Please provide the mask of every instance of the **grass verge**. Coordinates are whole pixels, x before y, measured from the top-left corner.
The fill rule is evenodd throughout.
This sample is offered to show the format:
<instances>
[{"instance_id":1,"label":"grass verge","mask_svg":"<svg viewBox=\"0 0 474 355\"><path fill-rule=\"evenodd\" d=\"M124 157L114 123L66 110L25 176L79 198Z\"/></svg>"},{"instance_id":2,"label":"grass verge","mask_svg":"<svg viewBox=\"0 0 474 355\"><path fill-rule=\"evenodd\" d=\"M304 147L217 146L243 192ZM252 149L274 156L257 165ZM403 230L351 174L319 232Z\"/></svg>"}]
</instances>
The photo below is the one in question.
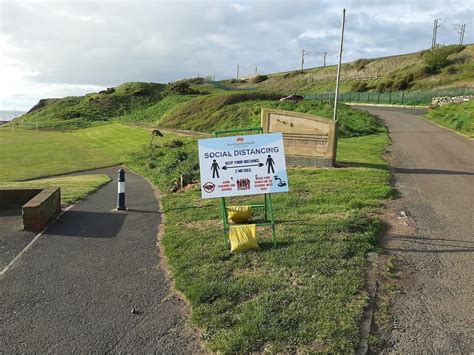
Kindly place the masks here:
<instances>
[{"instance_id":1,"label":"grass verge","mask_svg":"<svg viewBox=\"0 0 474 355\"><path fill-rule=\"evenodd\" d=\"M50 178L18 182L0 182L0 188L42 188L54 186L61 186L61 205L66 206L71 204L91 193L111 181L109 175L99 174L95 174L93 175L86 175L70 176Z\"/></svg>"},{"instance_id":2,"label":"grass verge","mask_svg":"<svg viewBox=\"0 0 474 355\"><path fill-rule=\"evenodd\" d=\"M462 103L455 103L442 106L430 111L425 117L432 121L461 133L469 137L474 138L474 100Z\"/></svg>"},{"instance_id":3,"label":"grass verge","mask_svg":"<svg viewBox=\"0 0 474 355\"><path fill-rule=\"evenodd\" d=\"M381 205L381 200L391 197L389 174L380 154L389 140L386 133L340 140L339 159L352 167L333 169L289 169L290 193L273 195L278 223L277 231L278 247L271 247L268 230L259 229L261 250L233 256L226 248L219 215L218 200L201 200L197 188L176 194L165 194L162 198L166 219L163 243L178 289L183 292L192 305L192 321L203 330L203 335L211 350L226 353L257 351L316 351L351 352L359 341L359 322L368 298L363 290L366 253L377 249L377 238L380 228L380 222L371 218L371 211ZM137 160L135 168L159 186L163 183L162 170L151 167L147 160ZM242 198L237 202L246 204L255 198ZM185 145L176 150L188 150Z\"/></svg>"},{"instance_id":4,"label":"grass verge","mask_svg":"<svg viewBox=\"0 0 474 355\"><path fill-rule=\"evenodd\" d=\"M41 131L37 132L33 130L17 129L13 132L8 129L0 129L0 181L12 181L23 180L66 173L75 171L92 169L114 165L127 161L131 153L147 145L150 138L150 132L145 129L128 127L122 124L109 124L96 127L79 130L73 132Z\"/></svg>"}]
</instances>

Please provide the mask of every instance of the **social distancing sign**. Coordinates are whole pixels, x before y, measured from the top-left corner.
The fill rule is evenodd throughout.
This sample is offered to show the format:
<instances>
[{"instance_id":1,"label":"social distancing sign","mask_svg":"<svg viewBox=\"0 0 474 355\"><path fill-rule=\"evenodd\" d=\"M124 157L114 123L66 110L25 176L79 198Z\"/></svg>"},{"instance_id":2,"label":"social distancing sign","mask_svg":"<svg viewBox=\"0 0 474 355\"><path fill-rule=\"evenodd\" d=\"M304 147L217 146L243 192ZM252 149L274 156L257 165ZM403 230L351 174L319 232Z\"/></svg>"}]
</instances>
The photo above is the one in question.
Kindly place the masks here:
<instances>
[{"instance_id":1,"label":"social distancing sign","mask_svg":"<svg viewBox=\"0 0 474 355\"><path fill-rule=\"evenodd\" d=\"M198 140L202 198L211 198L283 192L288 192L288 183L282 133L277 133L267 134L250 135L203 139Z\"/></svg>"}]
</instances>

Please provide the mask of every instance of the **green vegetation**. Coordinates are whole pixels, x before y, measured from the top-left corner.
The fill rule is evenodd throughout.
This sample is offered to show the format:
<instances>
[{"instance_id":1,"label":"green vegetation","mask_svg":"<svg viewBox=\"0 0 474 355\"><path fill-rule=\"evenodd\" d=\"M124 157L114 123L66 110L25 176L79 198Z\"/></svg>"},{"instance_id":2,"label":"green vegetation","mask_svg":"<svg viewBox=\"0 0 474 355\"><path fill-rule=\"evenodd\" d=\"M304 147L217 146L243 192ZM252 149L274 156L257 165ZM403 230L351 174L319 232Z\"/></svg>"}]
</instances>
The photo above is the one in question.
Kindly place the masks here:
<instances>
[{"instance_id":1,"label":"green vegetation","mask_svg":"<svg viewBox=\"0 0 474 355\"><path fill-rule=\"evenodd\" d=\"M162 199L166 216L165 233L163 241L167 258L171 266L177 287L192 304L192 321L201 328L211 350L226 353L237 353L257 351L313 351L352 352L358 341L359 323L368 296L363 292L364 278L365 254L376 249L380 223L370 218L370 211L379 206L381 200L391 196L388 170L380 155L389 140L386 133L340 140L339 159L348 167L336 169L289 169L290 193L273 195L279 223L277 229L278 247L272 247L267 229L259 229L261 250L234 255L225 248L217 200L201 200L198 188L175 194L165 194ZM176 171L175 163L181 152L191 153L196 145L190 140L172 153L167 152L157 156L153 152L148 160L143 157L134 161L134 168L149 178L158 186L163 186L164 173ZM182 157L187 167L197 163L192 153ZM229 203L250 204L256 198L242 198ZM165 167L157 167L163 161Z\"/></svg>"},{"instance_id":2,"label":"green vegetation","mask_svg":"<svg viewBox=\"0 0 474 355\"><path fill-rule=\"evenodd\" d=\"M204 130L223 129L235 126L237 122L246 125L258 122L259 107L285 108L289 104L276 102L281 96L294 93L307 94L334 92L336 66L328 66L299 71L262 75L246 80L227 80L215 82L202 78L193 78L168 84L131 82L96 93L91 93L84 96L42 100L28 113L14 120L17 126L59 129L77 129L102 125L112 122L152 123L174 128ZM360 59L354 62L344 64L342 70L343 76L340 87L342 93L349 93L352 98L360 97L356 93L368 94L366 102L417 104L429 103L435 93L423 93L419 91L438 88L472 88L474 75L474 45L461 46L455 45L412 54L374 59ZM296 106L289 109L318 113L318 108ZM400 92L405 90L415 91L412 95ZM320 98L324 100L332 95L324 94Z\"/></svg>"},{"instance_id":3,"label":"green vegetation","mask_svg":"<svg viewBox=\"0 0 474 355\"><path fill-rule=\"evenodd\" d=\"M274 101L274 97L258 93L233 93L201 97L192 100L180 106L169 115L165 115L159 123L161 127L177 128L209 132L216 130L238 127L249 127L260 126L260 119L261 108L270 108L302 112L319 115L328 118L332 118L333 105L317 101L283 102ZM380 128L366 111L355 110L345 105L340 105L339 132L339 137L350 137L371 134L379 132Z\"/></svg>"},{"instance_id":4,"label":"green vegetation","mask_svg":"<svg viewBox=\"0 0 474 355\"><path fill-rule=\"evenodd\" d=\"M466 47L462 45L452 45L450 46L445 46L441 47L428 51L424 54L423 58L426 64L430 71L430 72L434 73L450 64L449 55L457 53L465 49Z\"/></svg>"},{"instance_id":5,"label":"green vegetation","mask_svg":"<svg viewBox=\"0 0 474 355\"><path fill-rule=\"evenodd\" d=\"M103 150L90 145L89 143L67 133L25 130L16 129L14 133L6 129L0 129L0 181L15 181L65 173L80 170L85 170L118 164L119 160L107 154Z\"/></svg>"},{"instance_id":6,"label":"green vegetation","mask_svg":"<svg viewBox=\"0 0 474 355\"><path fill-rule=\"evenodd\" d=\"M457 131L470 137L474 137L474 101L471 101L463 103L454 103L442 106L431 110L425 117L439 124Z\"/></svg>"},{"instance_id":7,"label":"green vegetation","mask_svg":"<svg viewBox=\"0 0 474 355\"><path fill-rule=\"evenodd\" d=\"M472 87L474 83L474 45L463 46L453 45L439 48L434 51L424 51L411 54L372 59L359 59L354 62L343 64L342 69L342 78L340 88L342 92L355 91L377 91L381 92L407 90L428 90L436 88L463 87ZM336 66L329 66L307 69L268 75L268 80L260 82L242 81L244 82L227 81L226 85L237 89L250 88L260 91L284 94L299 93L304 94L313 93L334 92L336 71Z\"/></svg>"},{"instance_id":8,"label":"green vegetation","mask_svg":"<svg viewBox=\"0 0 474 355\"><path fill-rule=\"evenodd\" d=\"M111 180L109 176L101 174L97 174L93 175L84 175L60 177L18 182L0 182L0 188L42 188L56 186L61 186L61 203L63 207L71 204L91 193L107 183Z\"/></svg>"},{"instance_id":9,"label":"green vegetation","mask_svg":"<svg viewBox=\"0 0 474 355\"><path fill-rule=\"evenodd\" d=\"M179 137L179 139L175 138L166 140L154 145L151 149L145 148L135 153L130 160L129 165L137 172L142 175L153 176L153 183L162 191L168 191L180 177L180 174L184 174L185 178L184 184L195 181L199 179L199 168L197 143L196 139Z\"/></svg>"},{"instance_id":10,"label":"green vegetation","mask_svg":"<svg viewBox=\"0 0 474 355\"><path fill-rule=\"evenodd\" d=\"M42 127L69 129L82 128L103 123L111 119L128 113L135 109L142 109L156 103L167 95L166 85L153 83L126 83L115 88L110 88L101 92L88 94L84 96L72 97L68 97L51 101L43 107L37 109L15 120L16 124L25 123L33 123L40 122Z\"/></svg>"},{"instance_id":11,"label":"green vegetation","mask_svg":"<svg viewBox=\"0 0 474 355\"><path fill-rule=\"evenodd\" d=\"M275 194L276 213L279 223L277 228L278 246L273 248L268 237L269 231L261 228L261 250L233 256L225 247L217 200L201 200L197 186L176 194L165 194L182 172L189 183L198 179L197 139L169 134L155 139L153 147L149 149L150 131L117 123L104 125L67 132L0 129L0 168L0 180L10 181L92 168L124 162L151 181L162 190L166 218L163 245L178 287L191 303L193 322L201 328L211 350L226 353L252 351L318 351L351 352L358 342L359 322L368 297L363 290L364 280L365 253L376 249L380 223L372 218L370 212L391 195L388 170L380 155L389 140L382 126L370 114L341 105L341 137L339 141L338 160L343 167L336 169L289 169L290 194ZM169 94L151 105L130 111L114 120L158 122L168 127L209 131L220 128L231 128L259 124L261 106L312 113L331 117L331 105L312 101L278 103L270 93L231 93L202 96ZM56 182L76 197L84 185L82 181ZM239 203L247 203L255 198L242 198Z\"/></svg>"},{"instance_id":12,"label":"green vegetation","mask_svg":"<svg viewBox=\"0 0 474 355\"><path fill-rule=\"evenodd\" d=\"M75 171L85 170L114 165L127 161L130 153L149 143L150 132L144 129L128 127L121 124L111 124L72 132L38 131L22 129L17 129L13 132L8 129L0 129L0 181L13 181L29 179L45 176L62 174Z\"/></svg>"}]
</instances>

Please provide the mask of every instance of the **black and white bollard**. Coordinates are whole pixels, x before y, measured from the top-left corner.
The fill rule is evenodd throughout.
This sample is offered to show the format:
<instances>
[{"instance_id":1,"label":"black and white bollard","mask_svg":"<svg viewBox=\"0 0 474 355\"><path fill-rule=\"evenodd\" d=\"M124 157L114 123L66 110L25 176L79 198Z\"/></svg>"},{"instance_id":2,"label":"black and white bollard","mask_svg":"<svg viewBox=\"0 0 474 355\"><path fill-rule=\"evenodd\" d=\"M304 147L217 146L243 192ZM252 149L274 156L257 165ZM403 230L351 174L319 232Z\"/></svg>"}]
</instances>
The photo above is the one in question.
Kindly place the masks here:
<instances>
[{"instance_id":1,"label":"black and white bollard","mask_svg":"<svg viewBox=\"0 0 474 355\"><path fill-rule=\"evenodd\" d=\"M125 170L121 168L118 172L118 193L117 206L117 210L126 210L125 203Z\"/></svg>"}]
</instances>

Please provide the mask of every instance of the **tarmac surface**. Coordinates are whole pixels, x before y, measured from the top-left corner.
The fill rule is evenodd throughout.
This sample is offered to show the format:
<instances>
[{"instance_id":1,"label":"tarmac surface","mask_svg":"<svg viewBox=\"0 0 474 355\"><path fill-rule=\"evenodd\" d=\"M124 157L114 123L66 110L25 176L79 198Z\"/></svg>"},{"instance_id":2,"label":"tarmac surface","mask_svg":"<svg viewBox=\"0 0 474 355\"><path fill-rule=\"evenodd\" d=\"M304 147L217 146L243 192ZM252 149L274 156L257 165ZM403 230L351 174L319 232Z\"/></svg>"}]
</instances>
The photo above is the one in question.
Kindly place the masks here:
<instances>
[{"instance_id":1,"label":"tarmac surface","mask_svg":"<svg viewBox=\"0 0 474 355\"><path fill-rule=\"evenodd\" d=\"M391 108L363 107L370 112L380 117L388 128L392 140L390 162L395 181L395 187L399 195L393 202L391 207L396 214L383 246L396 257L403 286L400 294L395 294L392 309L394 319L389 351L397 353L469 353L474 351L474 141L435 125L417 116L423 111Z\"/></svg>"},{"instance_id":2,"label":"tarmac surface","mask_svg":"<svg viewBox=\"0 0 474 355\"><path fill-rule=\"evenodd\" d=\"M21 208L10 208L8 209L0 208L0 273L9 263L22 249L26 247L31 240L35 237L36 233L23 230L23 225L22 212Z\"/></svg>"},{"instance_id":3,"label":"tarmac surface","mask_svg":"<svg viewBox=\"0 0 474 355\"><path fill-rule=\"evenodd\" d=\"M92 171L110 175L114 180L65 212L0 279L0 353L69 353L73 352L88 353L122 352L147 353L191 353L202 352L195 333L186 326L186 305L171 291L170 282L160 263L162 256L157 243L157 234L161 218L158 202L152 188L146 180L128 171L126 175L127 212L112 212L116 205L117 191L117 167Z\"/></svg>"}]
</instances>

